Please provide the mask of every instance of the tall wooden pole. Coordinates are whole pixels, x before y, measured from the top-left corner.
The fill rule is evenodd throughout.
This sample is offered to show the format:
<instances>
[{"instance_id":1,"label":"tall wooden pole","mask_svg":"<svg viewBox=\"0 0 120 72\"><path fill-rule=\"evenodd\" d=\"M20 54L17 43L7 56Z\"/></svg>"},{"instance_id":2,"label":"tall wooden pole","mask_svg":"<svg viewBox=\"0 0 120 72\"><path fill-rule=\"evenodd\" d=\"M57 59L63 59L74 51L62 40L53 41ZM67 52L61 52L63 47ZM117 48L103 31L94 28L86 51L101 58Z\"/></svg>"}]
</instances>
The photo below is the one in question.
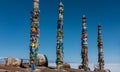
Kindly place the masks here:
<instances>
[{"instance_id":1,"label":"tall wooden pole","mask_svg":"<svg viewBox=\"0 0 120 72\"><path fill-rule=\"evenodd\" d=\"M63 12L64 8L63 10L64 6L62 2L63 1L60 1L59 8L59 14L58 19L57 32L57 42L56 51L56 55L57 59L56 60L56 64L58 69L63 69Z\"/></svg>"},{"instance_id":2,"label":"tall wooden pole","mask_svg":"<svg viewBox=\"0 0 120 72\"><path fill-rule=\"evenodd\" d=\"M34 6L31 17L31 23L30 36L30 62L32 70L35 70L36 68L36 66L38 61L37 57L38 53L39 42L38 44L39 38L39 18L40 20L39 15L39 0L34 0L34 2L33 6Z\"/></svg>"},{"instance_id":3,"label":"tall wooden pole","mask_svg":"<svg viewBox=\"0 0 120 72\"><path fill-rule=\"evenodd\" d=\"M104 61L103 57L104 59L103 54L103 45L102 38L101 25L99 23L98 28L98 41L97 39L98 43L98 58L99 68L101 71L104 67Z\"/></svg>"},{"instance_id":4,"label":"tall wooden pole","mask_svg":"<svg viewBox=\"0 0 120 72\"><path fill-rule=\"evenodd\" d=\"M86 27L87 29L86 24L86 17L84 15L82 18L82 38L81 39L82 43L81 41L82 48L81 52L82 62L82 67L86 72L88 69L88 47L87 36L87 32Z\"/></svg>"}]
</instances>

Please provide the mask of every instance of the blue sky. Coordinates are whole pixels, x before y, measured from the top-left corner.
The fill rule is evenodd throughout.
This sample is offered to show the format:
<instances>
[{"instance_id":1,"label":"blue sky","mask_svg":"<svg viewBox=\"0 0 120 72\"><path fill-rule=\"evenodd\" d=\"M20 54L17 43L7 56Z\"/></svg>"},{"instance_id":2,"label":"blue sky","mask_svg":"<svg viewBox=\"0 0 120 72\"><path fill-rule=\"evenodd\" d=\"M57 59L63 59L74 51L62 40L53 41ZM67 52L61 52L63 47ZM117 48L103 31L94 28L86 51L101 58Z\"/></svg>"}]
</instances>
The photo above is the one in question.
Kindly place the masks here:
<instances>
[{"instance_id":1,"label":"blue sky","mask_svg":"<svg viewBox=\"0 0 120 72\"><path fill-rule=\"evenodd\" d=\"M81 50L81 31L82 19L82 15L86 15L87 19L87 28L88 38L89 58L89 63L97 63L97 27L98 23L101 23L102 27L103 40L104 46L104 55L105 63L120 63L120 56L119 58L120 50L120 27L120 8L119 10L120 5L120 1L118 0L63 0L64 8L64 61L67 62L77 62L81 63L81 58L80 54ZM31 16L30 12L33 8L33 0L1 0L0 3L0 56L6 57L8 56L12 56L20 58L29 58L29 51L30 23L30 16ZM39 42L42 46L39 46L39 53L46 54L48 58L49 61L55 61L56 59L56 37L58 13L58 8L59 0L40 0L40 37Z\"/></svg>"}]
</instances>

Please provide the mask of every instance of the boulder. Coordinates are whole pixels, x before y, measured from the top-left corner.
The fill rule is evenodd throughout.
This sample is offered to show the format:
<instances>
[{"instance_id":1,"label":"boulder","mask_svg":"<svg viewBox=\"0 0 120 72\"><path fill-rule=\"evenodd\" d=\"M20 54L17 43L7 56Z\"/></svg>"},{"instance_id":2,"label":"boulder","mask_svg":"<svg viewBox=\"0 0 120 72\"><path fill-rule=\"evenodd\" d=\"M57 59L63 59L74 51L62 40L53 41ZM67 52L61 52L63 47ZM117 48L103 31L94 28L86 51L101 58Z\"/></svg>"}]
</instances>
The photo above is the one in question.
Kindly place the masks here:
<instances>
[{"instance_id":1,"label":"boulder","mask_svg":"<svg viewBox=\"0 0 120 72\"><path fill-rule=\"evenodd\" d=\"M70 69L71 68L70 64L66 63L64 65L63 63L63 68L66 69Z\"/></svg>"},{"instance_id":2,"label":"boulder","mask_svg":"<svg viewBox=\"0 0 120 72\"><path fill-rule=\"evenodd\" d=\"M82 65L79 65L78 69L82 69L83 68Z\"/></svg>"},{"instance_id":3,"label":"boulder","mask_svg":"<svg viewBox=\"0 0 120 72\"><path fill-rule=\"evenodd\" d=\"M83 65L79 65L78 69L81 69L83 71L90 71L90 68L88 67L84 67Z\"/></svg>"},{"instance_id":4,"label":"boulder","mask_svg":"<svg viewBox=\"0 0 120 72\"><path fill-rule=\"evenodd\" d=\"M38 61L37 66L43 66L48 67L48 60L46 56L47 55L42 54L38 54Z\"/></svg>"},{"instance_id":5,"label":"boulder","mask_svg":"<svg viewBox=\"0 0 120 72\"><path fill-rule=\"evenodd\" d=\"M8 57L6 60L6 61L5 65L8 66L16 66L17 67L21 65L21 59L12 57Z\"/></svg>"}]
</instances>

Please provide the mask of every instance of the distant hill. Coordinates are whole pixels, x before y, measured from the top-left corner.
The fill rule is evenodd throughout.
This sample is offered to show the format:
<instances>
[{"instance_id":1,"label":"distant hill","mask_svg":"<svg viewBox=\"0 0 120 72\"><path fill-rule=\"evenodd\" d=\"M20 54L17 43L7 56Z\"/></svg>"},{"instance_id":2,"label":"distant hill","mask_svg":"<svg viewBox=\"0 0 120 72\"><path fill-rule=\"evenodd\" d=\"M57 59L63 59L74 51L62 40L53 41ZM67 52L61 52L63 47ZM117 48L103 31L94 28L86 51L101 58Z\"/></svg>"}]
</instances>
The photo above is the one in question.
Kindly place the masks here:
<instances>
[{"instance_id":1,"label":"distant hill","mask_svg":"<svg viewBox=\"0 0 120 72\"><path fill-rule=\"evenodd\" d=\"M6 57L0 57L0 60L8 58Z\"/></svg>"},{"instance_id":2,"label":"distant hill","mask_svg":"<svg viewBox=\"0 0 120 72\"><path fill-rule=\"evenodd\" d=\"M7 58L8 57L0 57L0 64L5 64L5 62Z\"/></svg>"}]
</instances>

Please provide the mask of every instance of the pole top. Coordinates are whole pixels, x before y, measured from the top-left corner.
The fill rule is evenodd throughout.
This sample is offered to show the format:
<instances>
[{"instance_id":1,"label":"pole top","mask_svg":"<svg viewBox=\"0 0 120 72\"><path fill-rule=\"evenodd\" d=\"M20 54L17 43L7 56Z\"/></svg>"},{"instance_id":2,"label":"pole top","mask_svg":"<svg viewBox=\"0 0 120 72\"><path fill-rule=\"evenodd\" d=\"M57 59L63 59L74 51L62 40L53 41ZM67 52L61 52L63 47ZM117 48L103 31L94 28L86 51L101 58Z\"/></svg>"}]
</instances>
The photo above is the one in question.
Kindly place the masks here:
<instances>
[{"instance_id":1,"label":"pole top","mask_svg":"<svg viewBox=\"0 0 120 72\"><path fill-rule=\"evenodd\" d=\"M101 24L99 22L98 27L101 27Z\"/></svg>"},{"instance_id":2,"label":"pole top","mask_svg":"<svg viewBox=\"0 0 120 72\"><path fill-rule=\"evenodd\" d=\"M34 0L34 2L39 2L39 0Z\"/></svg>"},{"instance_id":3,"label":"pole top","mask_svg":"<svg viewBox=\"0 0 120 72\"><path fill-rule=\"evenodd\" d=\"M60 0L60 4L58 5L63 6L64 6L62 2L62 0Z\"/></svg>"},{"instance_id":4,"label":"pole top","mask_svg":"<svg viewBox=\"0 0 120 72\"><path fill-rule=\"evenodd\" d=\"M83 17L86 17L84 14Z\"/></svg>"},{"instance_id":5,"label":"pole top","mask_svg":"<svg viewBox=\"0 0 120 72\"><path fill-rule=\"evenodd\" d=\"M86 16L84 15L83 14L82 19L86 19Z\"/></svg>"}]
</instances>

